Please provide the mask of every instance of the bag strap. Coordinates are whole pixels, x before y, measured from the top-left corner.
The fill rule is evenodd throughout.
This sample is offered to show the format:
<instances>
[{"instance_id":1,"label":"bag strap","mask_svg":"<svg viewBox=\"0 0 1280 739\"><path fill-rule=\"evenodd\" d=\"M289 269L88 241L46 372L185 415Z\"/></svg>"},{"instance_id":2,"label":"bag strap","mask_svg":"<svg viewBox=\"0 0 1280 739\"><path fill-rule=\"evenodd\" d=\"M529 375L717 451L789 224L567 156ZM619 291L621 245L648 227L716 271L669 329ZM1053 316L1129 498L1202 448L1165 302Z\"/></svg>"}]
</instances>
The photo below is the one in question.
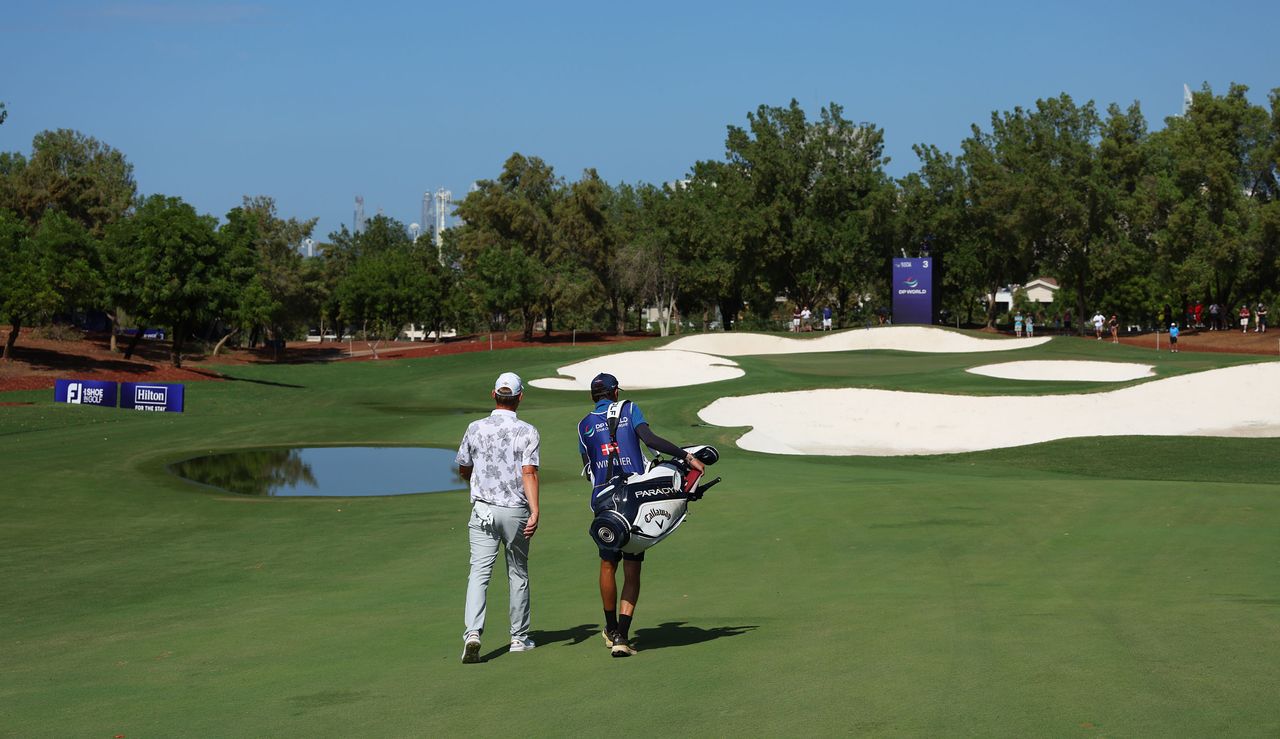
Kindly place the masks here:
<instances>
[{"instance_id":1,"label":"bag strap","mask_svg":"<svg viewBox=\"0 0 1280 739\"><path fill-rule=\"evenodd\" d=\"M608 457L607 479L611 480L615 479L615 467L620 471L616 474L621 474L620 450L616 440L616 431L618 427L622 410L630 401L624 400L611 403L606 412L606 420L610 438L610 451Z\"/></svg>"}]
</instances>

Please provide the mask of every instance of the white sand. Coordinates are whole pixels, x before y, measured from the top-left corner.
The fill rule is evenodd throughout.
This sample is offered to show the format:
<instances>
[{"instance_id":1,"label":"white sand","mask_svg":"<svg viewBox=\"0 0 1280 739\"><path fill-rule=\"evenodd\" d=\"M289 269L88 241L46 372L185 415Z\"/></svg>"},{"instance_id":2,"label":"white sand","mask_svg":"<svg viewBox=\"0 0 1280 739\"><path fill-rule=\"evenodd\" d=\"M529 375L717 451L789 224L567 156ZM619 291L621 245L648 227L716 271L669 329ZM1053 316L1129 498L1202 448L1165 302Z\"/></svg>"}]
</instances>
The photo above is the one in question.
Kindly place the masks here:
<instances>
[{"instance_id":1,"label":"white sand","mask_svg":"<svg viewBox=\"0 0 1280 739\"><path fill-rule=\"evenodd\" d=\"M889 326L870 329L836 332L810 339L801 339L753 333L723 333L694 335L679 339L656 350L627 352L603 356L557 369L564 377L535 379L527 383L536 388L563 390L588 390L590 379L600 372L608 372L617 376L622 387L632 389L652 389L702 384L741 377L744 373L728 356L829 352L874 349L886 349L925 353L963 353L1012 350L1033 347L1049 341L1048 337L1035 339L981 339L938 328L917 326Z\"/></svg>"},{"instance_id":2,"label":"white sand","mask_svg":"<svg viewBox=\"0 0 1280 739\"><path fill-rule=\"evenodd\" d=\"M665 350L686 350L724 356L807 353L879 349L926 353L961 353L1015 350L1037 346L1049 341L1049 337L1033 338L978 338L941 328L921 326L887 326L868 329L855 329L829 333L811 338L795 338L772 335L733 332L700 334L682 338L666 345Z\"/></svg>"},{"instance_id":3,"label":"white sand","mask_svg":"<svg viewBox=\"0 0 1280 739\"><path fill-rule=\"evenodd\" d=\"M1113 382L1126 381L1154 376L1154 371L1151 365L1135 363L1066 360L1054 361L1035 361L1029 360L985 365L968 369L970 373L1002 379L1024 380Z\"/></svg>"},{"instance_id":4,"label":"white sand","mask_svg":"<svg viewBox=\"0 0 1280 739\"><path fill-rule=\"evenodd\" d=\"M559 368L558 372L566 377L536 379L529 382L533 387L558 390L589 390L590 379L603 371L617 376L620 386L625 390L665 388L700 384L736 378L746 374L731 360L696 352L663 350L624 352L594 358Z\"/></svg>"},{"instance_id":5,"label":"white sand","mask_svg":"<svg viewBox=\"0 0 1280 739\"><path fill-rule=\"evenodd\" d=\"M743 449L781 454L896 456L985 450L1073 437L1129 435L1255 437L1280 437L1280 363L1263 363L1223 369L1159 380L1105 393L1013 397L1009 396L983 397L857 389L839 389L767 394L719 399L699 412L706 423L729 427L753 426L737 443Z\"/></svg>"}]
</instances>

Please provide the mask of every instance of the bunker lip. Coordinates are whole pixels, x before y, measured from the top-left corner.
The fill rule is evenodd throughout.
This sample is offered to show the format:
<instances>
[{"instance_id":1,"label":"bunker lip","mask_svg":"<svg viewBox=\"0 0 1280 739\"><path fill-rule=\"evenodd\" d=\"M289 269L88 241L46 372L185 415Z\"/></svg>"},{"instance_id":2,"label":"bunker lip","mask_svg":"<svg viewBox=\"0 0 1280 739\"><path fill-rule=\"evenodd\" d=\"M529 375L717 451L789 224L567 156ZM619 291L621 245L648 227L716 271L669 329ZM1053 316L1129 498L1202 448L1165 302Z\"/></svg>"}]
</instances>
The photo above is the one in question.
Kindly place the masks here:
<instances>
[{"instance_id":1,"label":"bunker lip","mask_svg":"<svg viewBox=\"0 0 1280 739\"><path fill-rule=\"evenodd\" d=\"M828 333L810 338L798 338L765 334L743 333L702 334L681 338L666 345L663 349L694 351L723 356L734 356L874 350L892 350L922 353L963 353L1018 350L1038 346L1050 341L1050 337L1030 338L979 338L952 330L926 326L887 326L868 329L852 329Z\"/></svg>"},{"instance_id":2,"label":"bunker lip","mask_svg":"<svg viewBox=\"0 0 1280 739\"><path fill-rule=\"evenodd\" d=\"M588 392L591 380L597 373L606 372L617 376L620 387L629 390L639 390L687 386L733 379L743 376L745 372L732 360L699 352L672 350L653 350L625 352L597 357L563 367L556 370L565 377L535 379L529 382L534 388Z\"/></svg>"},{"instance_id":3,"label":"bunker lip","mask_svg":"<svg viewBox=\"0 0 1280 739\"><path fill-rule=\"evenodd\" d=\"M972 396L850 388L763 394L719 399L699 411L701 421L724 427L752 427L737 443L743 449L776 454L892 456L968 452L1025 445L1066 438L1098 436L1207 436L1259 438L1280 437L1280 393L1258 392L1280 382L1280 362L1246 365L1157 380L1109 392L1039 396ZM821 412L797 413L801 407Z\"/></svg>"},{"instance_id":4,"label":"bunker lip","mask_svg":"<svg viewBox=\"0 0 1280 739\"><path fill-rule=\"evenodd\" d=\"M1016 350L1040 345L1050 339L983 339L944 329L919 326L891 326L865 330L849 330L807 339L752 333L703 334L682 338L655 350L624 352L593 358L557 369L563 377L534 379L528 384L543 389L587 391L591 378L600 372L608 372L617 376L622 387L636 390L689 386L737 378L745 374L729 356L831 352L878 349L930 353L963 353Z\"/></svg>"},{"instance_id":5,"label":"bunker lip","mask_svg":"<svg viewBox=\"0 0 1280 739\"><path fill-rule=\"evenodd\" d=\"M969 373L1001 379L1047 381L1121 382L1155 376L1154 368L1149 364L1078 360L1025 360L984 365L967 369Z\"/></svg>"}]
</instances>

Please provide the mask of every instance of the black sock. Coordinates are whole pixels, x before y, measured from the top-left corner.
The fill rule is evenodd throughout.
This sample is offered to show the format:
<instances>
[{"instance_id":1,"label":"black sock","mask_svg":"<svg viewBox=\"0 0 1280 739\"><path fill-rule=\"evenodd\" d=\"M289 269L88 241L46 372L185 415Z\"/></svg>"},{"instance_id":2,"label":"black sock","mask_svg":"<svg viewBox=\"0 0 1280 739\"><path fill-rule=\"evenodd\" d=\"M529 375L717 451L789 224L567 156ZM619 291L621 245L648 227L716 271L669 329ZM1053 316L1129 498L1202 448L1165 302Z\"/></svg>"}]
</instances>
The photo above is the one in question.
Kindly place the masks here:
<instances>
[{"instance_id":1,"label":"black sock","mask_svg":"<svg viewBox=\"0 0 1280 739\"><path fill-rule=\"evenodd\" d=\"M616 611L606 610L604 611L605 617L605 630L610 633L618 631L618 620Z\"/></svg>"},{"instance_id":2,"label":"black sock","mask_svg":"<svg viewBox=\"0 0 1280 739\"><path fill-rule=\"evenodd\" d=\"M624 639L628 638L629 630L632 620L632 615L624 614L618 617L618 629L620 634Z\"/></svg>"}]
</instances>

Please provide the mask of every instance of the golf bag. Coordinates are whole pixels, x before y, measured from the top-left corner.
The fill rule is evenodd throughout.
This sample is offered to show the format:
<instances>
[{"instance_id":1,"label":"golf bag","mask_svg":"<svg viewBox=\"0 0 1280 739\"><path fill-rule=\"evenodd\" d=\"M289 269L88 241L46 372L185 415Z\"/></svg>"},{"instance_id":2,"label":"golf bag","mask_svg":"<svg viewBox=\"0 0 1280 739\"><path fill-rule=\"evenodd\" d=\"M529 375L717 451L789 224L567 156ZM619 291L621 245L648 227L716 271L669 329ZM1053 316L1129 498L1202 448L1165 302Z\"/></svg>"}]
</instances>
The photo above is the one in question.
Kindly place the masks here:
<instances>
[{"instance_id":1,"label":"golf bag","mask_svg":"<svg viewBox=\"0 0 1280 739\"><path fill-rule=\"evenodd\" d=\"M683 460L664 460L657 457L645 472L626 476L619 475L592 497L592 510L596 514L588 532L600 548L634 554L644 551L666 538L686 520L689 501L700 499L709 488L720 482L720 477L699 485L702 473L692 468ZM705 465L715 464L719 454L714 447L704 445L684 448Z\"/></svg>"}]
</instances>

